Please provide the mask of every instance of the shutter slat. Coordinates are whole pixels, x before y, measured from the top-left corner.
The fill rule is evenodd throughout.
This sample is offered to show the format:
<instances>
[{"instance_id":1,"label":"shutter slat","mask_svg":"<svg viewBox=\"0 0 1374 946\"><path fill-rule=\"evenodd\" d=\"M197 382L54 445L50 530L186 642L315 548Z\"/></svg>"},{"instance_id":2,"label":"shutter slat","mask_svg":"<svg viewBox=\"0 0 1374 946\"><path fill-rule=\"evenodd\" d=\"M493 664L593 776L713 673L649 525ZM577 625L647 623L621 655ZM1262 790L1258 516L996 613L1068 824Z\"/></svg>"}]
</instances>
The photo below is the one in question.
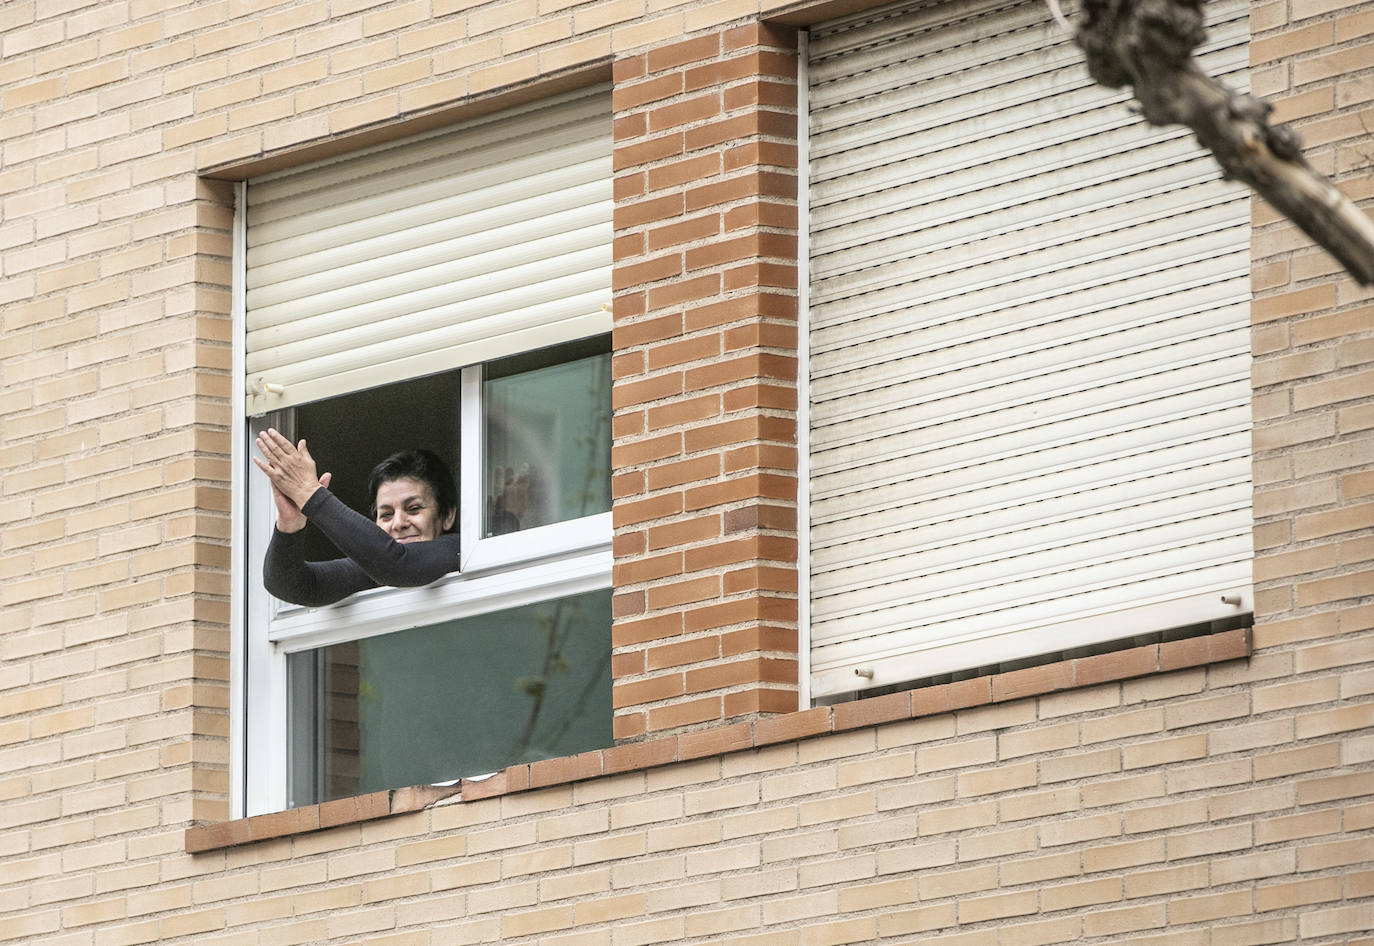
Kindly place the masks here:
<instances>
[{"instance_id":1,"label":"shutter slat","mask_svg":"<svg viewBox=\"0 0 1374 946\"><path fill-rule=\"evenodd\" d=\"M887 611L912 616L943 612L949 621L1026 609L1031 614L1048 614L1050 602L1097 601L1108 599L1117 605L1140 597L1133 584L1152 580L1156 585L1166 576L1185 575L1194 568L1239 562L1251 556L1249 511L1229 509L1218 515L1194 521L1190 534L1199 541L1187 544L1133 547L1129 555L1104 561L1093 557L1101 542L1065 547L1065 557L1075 557L1076 562L1061 565L1061 571L1048 571L1032 563L999 563L966 569L967 582L954 584L949 575L924 576L898 584L860 587L851 593L860 599L843 608L831 604L827 595L813 599L813 605L833 627L825 643L862 637L873 627L873 617ZM927 628L937 638L945 629L927 624L911 624ZM1148 531L1140 536L1143 541L1152 537ZM823 615L829 605L833 614Z\"/></svg>"},{"instance_id":2,"label":"shutter slat","mask_svg":"<svg viewBox=\"0 0 1374 946\"><path fill-rule=\"evenodd\" d=\"M1234 329L1218 334L1214 329L1197 337L1167 345L1109 351L1103 346L1074 345L1019 353L1004 365L986 359L937 373L915 373L911 385L900 381L849 394L827 406L827 426L840 430L871 417L891 431L922 428L952 422L981 429L1004 427L1026 404L1043 413L1042 405L1074 407L1085 402L1104 406L1146 394L1139 382L1146 381L1158 392L1204 386L1219 366L1215 363L1237 352L1248 351L1248 332ZM817 425L821 450L828 446L827 429ZM913 427L907 428L897 412L911 410Z\"/></svg>"},{"instance_id":3,"label":"shutter slat","mask_svg":"<svg viewBox=\"0 0 1374 946\"><path fill-rule=\"evenodd\" d=\"M882 636L858 636L812 645L813 691L825 695L861 689L864 684L878 686L1045 653L1052 653L1168 627L1219 620L1251 606L1249 532L1244 535L1233 538L1229 553L1179 565L1187 570L1138 576L1126 585L1086 590L1078 595L1038 600L1011 610L988 611L975 608L944 613L938 627L921 623L919 605L875 613L864 619L864 627L885 627ZM1220 604L1215 588L1231 589L1242 595L1240 606ZM871 680L857 679L852 670L862 666L876 671Z\"/></svg>"},{"instance_id":4,"label":"shutter slat","mask_svg":"<svg viewBox=\"0 0 1374 946\"><path fill-rule=\"evenodd\" d=\"M590 258L585 266L571 266L566 274L543 280L535 291L516 282L513 288L502 288L493 277L481 282L470 298L429 308L405 307L404 314L376 322L365 319L350 328L334 327L329 333L284 339L282 343L255 352L245 365L250 372L271 372L272 376L295 382L329 373L327 366L310 362L338 356L348 363L361 366L370 362L374 349L379 355L390 346L414 346L418 337L425 335L429 344L448 337L455 342L503 330L503 323L531 328L541 319L557 321L596 309L604 294L604 283L610 267ZM448 294L441 290L430 293L440 303ZM376 306L360 308L383 319ZM518 271L508 278L513 283L521 275Z\"/></svg>"},{"instance_id":5,"label":"shutter slat","mask_svg":"<svg viewBox=\"0 0 1374 946\"><path fill-rule=\"evenodd\" d=\"M956 300L933 300L916 308L894 313L875 313L846 322L844 306L831 306L816 314L828 318L822 325L812 324L811 341L813 356L820 357L828 368L941 349L948 345L1087 316L1078 323L1100 321L1104 302L1127 325L1174 314L1248 304L1248 292L1237 292L1235 278L1248 267L1248 257L1235 250L1221 257L1209 256L1172 268L1173 279L1166 285L1148 275L1066 295L1050 294L1038 300L1018 299L1016 306L994 298L982 307L961 307ZM882 349L863 343L901 338L900 342Z\"/></svg>"},{"instance_id":6,"label":"shutter slat","mask_svg":"<svg viewBox=\"0 0 1374 946\"><path fill-rule=\"evenodd\" d=\"M813 520L812 548L833 550L826 557L826 568L844 567L869 555L879 559L891 552L947 541L962 542L969 538L966 522L978 515L1015 512L1021 523L1039 522L1050 505L1061 500L1072 500L1073 512L1111 501L1115 490L1130 489L1138 496L1160 495L1169 490L1194 489L1213 473L1206 466L1216 460L1244 456L1248 447L1246 430L1232 431L1159 450L1121 456L1066 471L1029 476L1013 468L998 479L991 471L975 470L972 481L952 474L936 475L889 490L893 502L875 509L865 496L862 515L844 503L828 502L825 516ZM990 506L985 497L995 490L1001 505ZM1100 496L1084 497L1109 486L1113 488Z\"/></svg>"},{"instance_id":7,"label":"shutter slat","mask_svg":"<svg viewBox=\"0 0 1374 946\"><path fill-rule=\"evenodd\" d=\"M930 246L923 255L914 256L919 245L900 238L892 241L892 249L880 255L891 258L870 267L833 276L828 292L819 305L905 285L927 297L952 284L962 295L974 287L1001 286L1048 275L1053 283L1062 272L1066 256L1098 266L1105 275L1139 269L1136 260L1142 252L1168 253L1195 238L1198 246L1224 245L1235 227L1236 204L1245 202L1242 195L1202 192L1173 198L1179 214L1142 222L1131 212L1114 228L1110 219L1099 219L1094 226L1083 226L1075 219L1059 221L1036 232L1013 232L949 246Z\"/></svg>"},{"instance_id":8,"label":"shutter slat","mask_svg":"<svg viewBox=\"0 0 1374 946\"><path fill-rule=\"evenodd\" d=\"M934 126L933 117L1001 111L1008 107L1008 100L996 93L1015 82L1021 103L1058 92L1092 89L1091 79L1080 69L1081 55L1073 46L1057 43L1058 29L1040 18L1037 2L1023 3L1024 19L1034 28L1015 33L980 37L976 43L962 46L959 68L949 73L947 57L913 58L901 70L879 69L859 71L864 58L876 60L892 54L889 49L878 49L834 62L835 79L811 81L810 120L813 131L826 134L821 155L828 155L861 142L866 124L904 113L919 126ZM1247 16L1244 6L1230 1L1212 12L1212 38L1194 53L1209 74L1236 69L1236 49L1244 53L1245 39L1234 32L1234 22ZM1113 102L1126 101L1125 93L1109 94Z\"/></svg>"},{"instance_id":9,"label":"shutter slat","mask_svg":"<svg viewBox=\"0 0 1374 946\"><path fill-rule=\"evenodd\" d=\"M490 243L476 237L437 248L414 247L328 273L296 280L310 293L288 288L278 295L263 290L247 321L249 333L373 303L408 305L405 295L424 293L455 300L470 299L490 291L486 286L507 287L531 284L543 276L574 272L590 259L609 265L611 257L603 239L604 229L598 221L573 229L566 226L541 236L529 231L509 243L497 235Z\"/></svg>"},{"instance_id":10,"label":"shutter slat","mask_svg":"<svg viewBox=\"0 0 1374 946\"><path fill-rule=\"evenodd\" d=\"M1150 131L1111 94L1094 86L1040 2L963 1L886 7L818 27L810 43L810 591L813 693L821 696L945 672L989 658L1009 659L1237 613L1219 593L1250 594L1248 201L1180 131ZM1209 70L1245 80L1247 25L1245 4L1228 0L1206 48Z\"/></svg>"},{"instance_id":11,"label":"shutter slat","mask_svg":"<svg viewBox=\"0 0 1374 946\"><path fill-rule=\"evenodd\" d=\"M417 247L432 246L502 228L514 234L550 215L578 214L604 216L604 169L599 159L565 169L561 180L549 174L421 205L411 205L348 224L323 228L293 238L260 244L249 261L250 280L246 286L250 293L264 286L280 286L302 277L366 261L391 252L394 245ZM550 193L528 198L530 191Z\"/></svg>"},{"instance_id":12,"label":"shutter slat","mask_svg":"<svg viewBox=\"0 0 1374 946\"><path fill-rule=\"evenodd\" d=\"M1124 137L1136 145L1186 138L1187 132L1177 128L1150 129L1123 107L1124 100L1104 100L1101 88L1084 84L1070 93L1048 94L1022 101L1023 90L995 89L990 94L1015 97L1016 104L982 113L961 114L977 106L962 99L948 124L913 121L908 115L893 115L856 130L841 129L847 140L833 143L834 155L819 154L815 162L815 207L824 208L867 193L867 178L887 186L933 181L978 165L989 165L984 176L994 182L1006 169L998 164L1037 157L1041 166L1057 166L1070 151L1088 148L1088 156L1110 154ZM1246 68L1245 49L1224 49L1205 67L1227 79ZM823 129L813 129L812 134L827 139Z\"/></svg>"},{"instance_id":13,"label":"shutter slat","mask_svg":"<svg viewBox=\"0 0 1374 946\"><path fill-rule=\"evenodd\" d=\"M612 178L609 95L599 87L249 182L248 193L248 267L246 290L248 412L255 414L609 331L611 315L601 307L610 301ZM284 394L266 392L266 384L284 388Z\"/></svg>"},{"instance_id":14,"label":"shutter slat","mask_svg":"<svg viewBox=\"0 0 1374 946\"><path fill-rule=\"evenodd\" d=\"M948 590L953 582L977 588L992 582L1006 584L1052 571L1074 572L1091 566L1085 556L1127 557L1138 553L1143 544L1170 547L1190 544L1197 538L1191 524L1222 510L1244 509L1249 503L1248 481L1219 485L1195 469L1191 477L1177 476L1170 491L1154 480L1144 486L1157 492L1146 493L1139 483L1126 482L1017 507L979 511L948 530L930 529L907 533L908 542L895 549L875 547L853 564L836 563L828 569L848 589L864 589L903 581L898 595L917 595L923 582L934 588ZM855 592L848 591L816 598L818 610ZM1001 537L995 545L981 540ZM871 604L871 596L863 594L863 601Z\"/></svg>"},{"instance_id":15,"label":"shutter slat","mask_svg":"<svg viewBox=\"0 0 1374 946\"><path fill-rule=\"evenodd\" d=\"M895 209L882 217L831 231L844 240L825 238L814 252L816 278L828 279L897 260L919 249L927 252L981 242L985 253L990 240L1021 240L1020 253L1053 248L1075 240L1091 239L1101 233L1147 224L1164 212L1178 213L1190 208L1199 210L1236 199L1233 191L1216 181L1215 169L1200 159L1149 171L1129 172L1098 182L1025 179L987 193L965 195L932 205ZM999 211L1009 204L1019 209L1015 216ZM1181 202L1179 191L1191 191Z\"/></svg>"},{"instance_id":16,"label":"shutter slat","mask_svg":"<svg viewBox=\"0 0 1374 946\"><path fill-rule=\"evenodd\" d=\"M1070 348L1055 360L1062 363L1070 353L1082 357L1146 345L1156 345L1216 333L1217 320L1226 318L1225 307L1245 304L1244 298L1238 299L1223 285L1220 289L1228 294L1210 298L1200 292L1202 302L1191 307L1172 307L1163 317L1151 306L1122 307L1111 320L1070 317L1016 325L1014 318L957 321L933 326L920 333L905 333L890 338L886 350L861 352L856 345L812 353L812 377L837 376L826 385L828 397L842 397L855 392L870 391L914 378L945 372L961 366L1001 361L1055 348Z\"/></svg>"},{"instance_id":17,"label":"shutter slat","mask_svg":"<svg viewBox=\"0 0 1374 946\"><path fill-rule=\"evenodd\" d=\"M268 175L254 180L258 192L250 207L249 228L277 220L296 218L298 208L307 210L368 199L376 195L469 174L480 180L501 180L501 168L493 161L549 150L549 142L564 147L580 141L597 140L605 134L599 126L610 112L605 86L588 88L401 141L383 144L305 166ZM305 233L299 224L285 225ZM365 203L356 212L367 210Z\"/></svg>"},{"instance_id":18,"label":"shutter slat","mask_svg":"<svg viewBox=\"0 0 1374 946\"><path fill-rule=\"evenodd\" d=\"M920 446L921 464L912 464L910 446L875 443L869 446L885 448L880 456L864 449L862 439L827 454L827 467L816 471L827 478L818 482L812 495L824 499L862 488L876 491L867 501L877 504L883 499L879 490L923 475L958 474L971 479L1006 477L1002 470L1026 470L1026 476L1042 469L1058 470L1073 462L1090 463L1098 456L1136 449L1157 441L1166 443L1196 438L1198 429L1207 430L1209 415L1247 408L1250 400L1237 392L1234 377L1221 381L1203 403L1197 391L1186 390L1140 404L1128 404L1104 411L1084 409L1077 415L1058 414L1038 424L1032 414L1031 421L992 432L976 432L956 425L954 429L931 428L912 440ZM816 514L823 517L826 511L820 507Z\"/></svg>"},{"instance_id":19,"label":"shutter slat","mask_svg":"<svg viewBox=\"0 0 1374 946\"><path fill-rule=\"evenodd\" d=\"M970 317L981 312L1005 311L1039 303L1086 304L1083 293L1092 293L1092 305L1112 309L1117 299L1158 288L1158 273L1177 270L1195 272L1190 264L1201 263L1205 282L1236 278L1243 273L1248 276L1248 247L1243 252L1234 245L1243 228L1238 224L1171 242L1137 247L1124 253L1111 248L1085 247L1083 259L1062 261L1058 270L1044 268L1020 278L1005 268L985 267L987 271L961 281L953 271L917 284L897 283L887 287L873 287L857 298L845 298L852 294L836 289L841 311L831 314L823 303L817 307L821 324L842 319L846 307L858 321L875 315L892 316L891 320L855 325L857 333L890 334L912 317L908 310L935 308L915 314L916 318ZM893 279L901 278L900 268L895 268Z\"/></svg>"}]
</instances>

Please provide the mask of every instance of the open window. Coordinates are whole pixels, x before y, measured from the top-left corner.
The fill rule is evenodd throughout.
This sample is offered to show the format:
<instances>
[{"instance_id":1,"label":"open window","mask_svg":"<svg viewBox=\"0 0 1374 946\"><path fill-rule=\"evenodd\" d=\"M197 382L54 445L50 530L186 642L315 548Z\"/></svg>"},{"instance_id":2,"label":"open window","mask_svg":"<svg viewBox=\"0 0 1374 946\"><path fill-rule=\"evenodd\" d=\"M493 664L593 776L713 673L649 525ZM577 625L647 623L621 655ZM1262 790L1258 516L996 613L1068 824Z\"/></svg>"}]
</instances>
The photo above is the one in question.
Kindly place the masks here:
<instances>
[{"instance_id":1,"label":"open window","mask_svg":"<svg viewBox=\"0 0 1374 946\"><path fill-rule=\"evenodd\" d=\"M490 772L507 765L611 744L610 667L610 124L608 95L590 90L248 183L245 196L245 443L267 426L308 442L320 471L334 474L330 489L352 509L368 514L367 476L375 463L404 448L427 447L448 462L458 481L461 568L426 588L373 588L325 609L275 601L261 586L262 558L274 524L269 486L257 473L246 473L245 741L245 814ZM307 559L337 558L330 542L308 526Z\"/></svg>"}]
</instances>

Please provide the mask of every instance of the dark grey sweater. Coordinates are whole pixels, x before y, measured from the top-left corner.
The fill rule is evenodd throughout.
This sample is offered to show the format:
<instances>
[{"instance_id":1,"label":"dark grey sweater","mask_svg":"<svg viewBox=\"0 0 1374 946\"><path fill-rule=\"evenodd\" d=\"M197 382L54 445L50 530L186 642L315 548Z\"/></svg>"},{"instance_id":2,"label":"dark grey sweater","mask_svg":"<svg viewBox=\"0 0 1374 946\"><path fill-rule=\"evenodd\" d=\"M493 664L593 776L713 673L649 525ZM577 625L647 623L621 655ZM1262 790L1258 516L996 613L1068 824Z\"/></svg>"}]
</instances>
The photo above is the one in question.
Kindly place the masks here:
<instances>
[{"instance_id":1,"label":"dark grey sweater","mask_svg":"<svg viewBox=\"0 0 1374 946\"><path fill-rule=\"evenodd\" d=\"M274 530L264 561L264 584L269 593L286 602L312 607L330 605L359 591L383 585L409 587L426 585L459 568L459 536L447 533L434 540L409 543L397 542L370 520L349 508L323 487L308 499L301 511L348 557L322 562L307 562L304 558L304 530L290 534Z\"/></svg>"}]
</instances>

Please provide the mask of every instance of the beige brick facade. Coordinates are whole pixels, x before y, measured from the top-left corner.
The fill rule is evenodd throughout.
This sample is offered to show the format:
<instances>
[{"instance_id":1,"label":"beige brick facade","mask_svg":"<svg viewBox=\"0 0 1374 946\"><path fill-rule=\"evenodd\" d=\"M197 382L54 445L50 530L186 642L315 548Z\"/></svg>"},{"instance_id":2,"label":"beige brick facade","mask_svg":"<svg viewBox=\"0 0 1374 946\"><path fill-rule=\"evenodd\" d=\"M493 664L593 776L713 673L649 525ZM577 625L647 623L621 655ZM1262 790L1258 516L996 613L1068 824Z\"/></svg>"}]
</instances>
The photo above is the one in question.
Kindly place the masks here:
<instances>
[{"instance_id":1,"label":"beige brick facade","mask_svg":"<svg viewBox=\"0 0 1374 946\"><path fill-rule=\"evenodd\" d=\"M256 946L301 943L437 946L455 942L840 944L1236 946L1293 942L1370 946L1374 937L1374 297L1257 201L1252 239L1256 627L1251 631L1147 647L799 713L797 708L797 28L866 4L742 0L9 0L0 13L0 943L87 946L171 942ZM230 822L231 442L233 180L598 81L612 81L615 116L615 748L521 767L451 790L407 789ZM1313 163L1374 209L1374 9L1367 0L1253 2L1252 84L1304 133Z\"/></svg>"}]
</instances>

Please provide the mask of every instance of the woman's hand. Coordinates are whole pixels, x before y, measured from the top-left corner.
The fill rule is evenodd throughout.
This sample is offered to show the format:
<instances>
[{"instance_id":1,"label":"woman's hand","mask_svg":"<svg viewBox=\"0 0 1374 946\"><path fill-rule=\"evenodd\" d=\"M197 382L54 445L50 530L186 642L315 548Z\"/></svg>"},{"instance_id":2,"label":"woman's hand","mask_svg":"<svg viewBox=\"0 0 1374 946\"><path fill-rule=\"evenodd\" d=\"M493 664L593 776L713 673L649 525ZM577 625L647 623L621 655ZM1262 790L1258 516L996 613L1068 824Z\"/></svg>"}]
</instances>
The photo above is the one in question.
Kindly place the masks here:
<instances>
[{"instance_id":1,"label":"woman's hand","mask_svg":"<svg viewBox=\"0 0 1374 946\"><path fill-rule=\"evenodd\" d=\"M275 485L271 486L276 515L276 529L283 533L294 533L303 529L307 523L307 518L297 505L278 490ZM326 473L319 478L319 486L328 487L332 474Z\"/></svg>"},{"instance_id":2,"label":"woman's hand","mask_svg":"<svg viewBox=\"0 0 1374 946\"><path fill-rule=\"evenodd\" d=\"M301 508L315 491L328 483L330 475L318 476L315 463L303 438L296 446L274 429L270 428L257 436L256 443L263 458L253 457L253 462L268 478L272 485L278 515L279 527L285 522L284 532L296 531L305 524Z\"/></svg>"}]
</instances>

